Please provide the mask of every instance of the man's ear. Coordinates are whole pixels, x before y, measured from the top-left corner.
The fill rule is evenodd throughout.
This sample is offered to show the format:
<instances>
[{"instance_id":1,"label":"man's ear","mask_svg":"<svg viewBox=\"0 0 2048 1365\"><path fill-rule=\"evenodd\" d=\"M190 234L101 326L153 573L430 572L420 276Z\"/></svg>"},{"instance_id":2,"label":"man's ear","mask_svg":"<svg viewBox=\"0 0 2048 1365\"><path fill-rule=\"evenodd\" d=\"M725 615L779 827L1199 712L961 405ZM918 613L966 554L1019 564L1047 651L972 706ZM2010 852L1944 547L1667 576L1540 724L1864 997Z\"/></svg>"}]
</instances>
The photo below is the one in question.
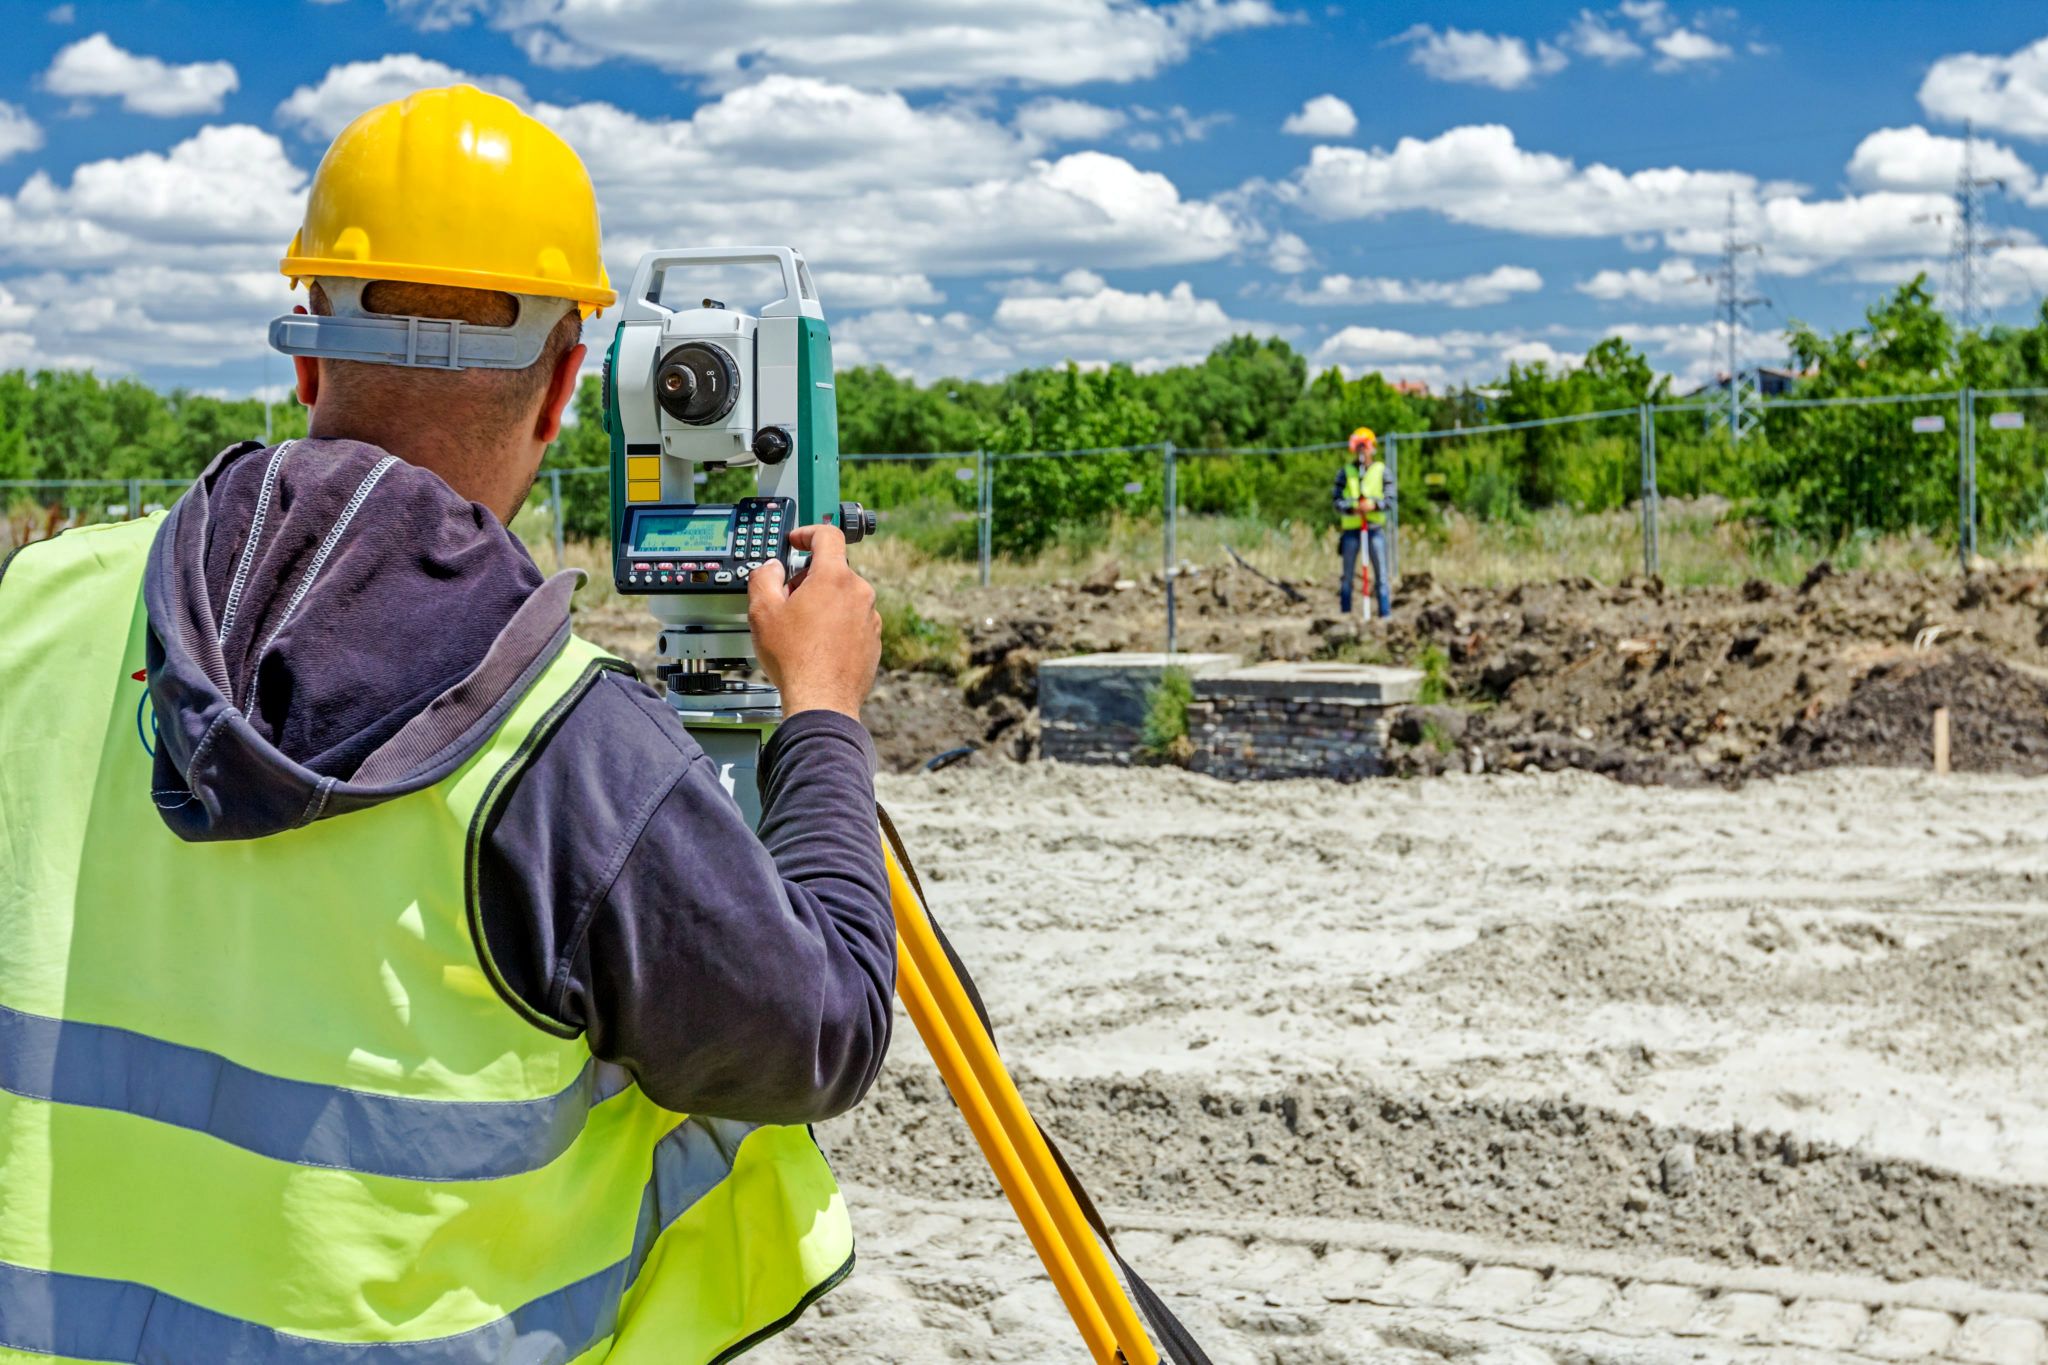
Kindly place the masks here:
<instances>
[{"instance_id":1,"label":"man's ear","mask_svg":"<svg viewBox=\"0 0 2048 1365\"><path fill-rule=\"evenodd\" d=\"M302 406L310 410L317 400L319 387L319 369L317 358L303 356L293 356L297 397ZM309 314L305 305L294 305L293 313L301 315Z\"/></svg>"},{"instance_id":2,"label":"man's ear","mask_svg":"<svg viewBox=\"0 0 2048 1365\"><path fill-rule=\"evenodd\" d=\"M582 364L588 348L579 343L568 350L556 364L539 412L534 433L535 438L544 444L554 441L561 431L563 413L576 392Z\"/></svg>"}]
</instances>

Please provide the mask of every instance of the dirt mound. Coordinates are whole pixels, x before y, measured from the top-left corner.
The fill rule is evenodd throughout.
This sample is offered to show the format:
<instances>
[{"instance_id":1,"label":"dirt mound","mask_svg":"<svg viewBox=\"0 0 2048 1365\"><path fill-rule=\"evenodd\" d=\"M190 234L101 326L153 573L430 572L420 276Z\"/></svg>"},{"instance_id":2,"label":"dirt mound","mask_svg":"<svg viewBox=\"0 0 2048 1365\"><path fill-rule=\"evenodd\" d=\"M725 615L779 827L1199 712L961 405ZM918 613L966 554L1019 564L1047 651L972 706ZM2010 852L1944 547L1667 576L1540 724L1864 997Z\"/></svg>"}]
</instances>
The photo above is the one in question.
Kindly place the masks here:
<instances>
[{"instance_id":1,"label":"dirt mound","mask_svg":"<svg viewBox=\"0 0 2048 1365\"><path fill-rule=\"evenodd\" d=\"M1522 1240L1681 1255L1736 1265L1789 1265L1811 1270L1880 1272L1890 1277L1954 1275L1989 1285L2030 1288L2048 1278L2048 1197L2039 1189L1976 1181L1909 1161L1872 1158L1786 1133L1678 1128L1568 1100L1446 1099L1302 1076L1280 1084L1217 1085L1182 1076L1020 1081L1039 1116L1099 1199L1139 1207L1386 1221ZM945 1196L994 1196L998 1190L934 1072L919 1059L896 1058L862 1107L819 1133L842 1175L863 1184Z\"/></svg>"},{"instance_id":2,"label":"dirt mound","mask_svg":"<svg viewBox=\"0 0 2048 1365\"><path fill-rule=\"evenodd\" d=\"M1998 569L1955 578L1842 571L1818 564L1797 587L1763 582L1679 589L1642 576L1607 585L1583 576L1497 588L1447 586L1419 572L1403 578L1389 620L1362 624L1333 616L1326 585L1275 582L1227 558L1175 577L1179 648L1266 658L1412 663L1440 653L1452 705L1469 723L1410 728L1390 757L1397 773L1578 768L1630 781L1698 785L1834 765L1925 766L1931 761L1929 709L1949 706L1957 768L2037 773L2048 771L2048 574ZM959 590L917 597L919 612L961 631L970 659L958 680L927 673L885 679L867 713L886 768L904 771L953 746L977 745L977 762L1036 754L1036 669L1041 658L1101 651L1151 651L1163 647L1166 579L1156 570L1139 577L1081 576L1071 582ZM579 628L644 664L651 637L643 612L618 605L579 617Z\"/></svg>"},{"instance_id":3,"label":"dirt mound","mask_svg":"<svg viewBox=\"0 0 2048 1365\"><path fill-rule=\"evenodd\" d=\"M1945 657L1917 657L1877 662L1856 681L1846 702L1802 716L1786 728L1775 750L1760 756L1757 767L1764 772L1785 772L1840 765L1925 767L1932 764L1932 710L1945 706L1951 714L1951 764L1961 770L2018 772L2035 776L2048 771L2048 683L1982 650L1970 649Z\"/></svg>"},{"instance_id":4,"label":"dirt mound","mask_svg":"<svg viewBox=\"0 0 2048 1365\"><path fill-rule=\"evenodd\" d=\"M1404 583L1394 617L1376 635L1394 657L1413 659L1432 647L1447 656L1456 700L1478 710L1454 753L1417 746L1397 754L1397 770L1420 772L1489 767L1583 768L1636 782L1727 781L1832 765L1927 766L1931 761L1930 709L1939 703L1951 707L1957 767L2030 773L2048 771L2048 687L2026 671L2048 665L2048 579L2035 572L1993 571L1958 580L1840 572L1819 564L1796 589L1763 582L1677 591L1646 577L1607 587L1582 577L1501 590L1449 588L1417 575Z\"/></svg>"},{"instance_id":5,"label":"dirt mound","mask_svg":"<svg viewBox=\"0 0 2048 1365\"><path fill-rule=\"evenodd\" d=\"M1586 1006L1627 1000L1652 1004L1720 1004L1748 997L1758 989L1757 978L1768 966L1770 945L1754 931L1728 934L1722 926L1666 911L1601 911L1559 921L1499 920L1482 926L1472 943L1437 956L1426 968L1399 979L1403 994L1450 998L1477 1009L1512 992L1541 995Z\"/></svg>"}]
</instances>

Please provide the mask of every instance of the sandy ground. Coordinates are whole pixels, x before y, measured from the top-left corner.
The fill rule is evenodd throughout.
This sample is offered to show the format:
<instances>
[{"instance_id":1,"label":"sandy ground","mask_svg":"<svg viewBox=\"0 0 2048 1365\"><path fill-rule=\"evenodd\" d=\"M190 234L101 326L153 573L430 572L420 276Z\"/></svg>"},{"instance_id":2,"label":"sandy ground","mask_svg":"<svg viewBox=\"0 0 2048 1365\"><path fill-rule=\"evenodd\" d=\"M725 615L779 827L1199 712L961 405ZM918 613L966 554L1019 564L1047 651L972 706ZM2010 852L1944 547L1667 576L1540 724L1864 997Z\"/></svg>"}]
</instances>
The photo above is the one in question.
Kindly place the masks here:
<instances>
[{"instance_id":1,"label":"sandy ground","mask_svg":"<svg viewBox=\"0 0 2048 1365\"><path fill-rule=\"evenodd\" d=\"M1456 1361L1509 1365L1572 1361L2048 1360L2048 781L1842 768L1726 789L1633 787L1577 771L1374 783L1225 785L1172 770L1112 770L1034 763L884 778L883 787L939 914L980 983L1027 1096L1121 1228L1125 1250L1224 1362ZM777 1362L1082 1362L1082 1350L907 1024L870 1102L819 1131L851 1191L863 1257L854 1279L757 1358Z\"/></svg>"}]
</instances>

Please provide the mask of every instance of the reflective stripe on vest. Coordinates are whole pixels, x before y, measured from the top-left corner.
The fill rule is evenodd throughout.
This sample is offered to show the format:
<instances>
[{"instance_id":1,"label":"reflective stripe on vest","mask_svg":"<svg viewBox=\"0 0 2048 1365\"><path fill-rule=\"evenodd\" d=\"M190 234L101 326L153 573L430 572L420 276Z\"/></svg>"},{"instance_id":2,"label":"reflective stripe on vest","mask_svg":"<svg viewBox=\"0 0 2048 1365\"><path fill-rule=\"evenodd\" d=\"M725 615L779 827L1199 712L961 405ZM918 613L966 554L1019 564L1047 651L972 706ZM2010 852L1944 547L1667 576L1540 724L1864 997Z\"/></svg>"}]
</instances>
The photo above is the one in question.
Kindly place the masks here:
<instances>
[{"instance_id":1,"label":"reflective stripe on vest","mask_svg":"<svg viewBox=\"0 0 2048 1365\"><path fill-rule=\"evenodd\" d=\"M600 650L572 638L473 757L433 787L260 840L183 844L152 808L140 582L156 519L70 532L15 556L0 581L0 879L0 1227L0 1355L140 1362L293 1361L399 1365L515 1359L712 1362L785 1323L850 1268L851 1231L829 1170L806 1130L684 1117L654 1105L623 1072L506 1003L473 923L470 862L494 796L604 663Z\"/></svg>"},{"instance_id":2,"label":"reflective stripe on vest","mask_svg":"<svg viewBox=\"0 0 2048 1365\"><path fill-rule=\"evenodd\" d=\"M1355 530L1361 527L1361 518L1355 507L1361 496L1383 504L1365 517L1365 524L1380 526L1385 523L1384 492L1385 464L1377 461L1365 473L1362 480L1358 466L1354 463L1345 465L1344 496L1350 510L1340 516L1340 529Z\"/></svg>"}]
</instances>

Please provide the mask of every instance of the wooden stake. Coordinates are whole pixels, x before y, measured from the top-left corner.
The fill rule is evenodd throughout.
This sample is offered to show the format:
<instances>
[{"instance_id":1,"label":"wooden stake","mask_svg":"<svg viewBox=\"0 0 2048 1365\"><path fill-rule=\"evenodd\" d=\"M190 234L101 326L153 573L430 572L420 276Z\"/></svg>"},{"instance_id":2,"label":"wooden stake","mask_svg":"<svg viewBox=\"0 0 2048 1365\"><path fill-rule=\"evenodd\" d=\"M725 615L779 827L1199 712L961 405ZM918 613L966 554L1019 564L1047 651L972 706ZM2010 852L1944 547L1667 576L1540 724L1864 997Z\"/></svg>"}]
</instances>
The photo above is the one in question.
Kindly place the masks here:
<instances>
[{"instance_id":1,"label":"wooden stake","mask_svg":"<svg viewBox=\"0 0 2048 1365\"><path fill-rule=\"evenodd\" d=\"M1951 765L1950 713L1946 706L1934 708L1932 715L1933 737L1933 769L1936 774L1949 774Z\"/></svg>"}]
</instances>

